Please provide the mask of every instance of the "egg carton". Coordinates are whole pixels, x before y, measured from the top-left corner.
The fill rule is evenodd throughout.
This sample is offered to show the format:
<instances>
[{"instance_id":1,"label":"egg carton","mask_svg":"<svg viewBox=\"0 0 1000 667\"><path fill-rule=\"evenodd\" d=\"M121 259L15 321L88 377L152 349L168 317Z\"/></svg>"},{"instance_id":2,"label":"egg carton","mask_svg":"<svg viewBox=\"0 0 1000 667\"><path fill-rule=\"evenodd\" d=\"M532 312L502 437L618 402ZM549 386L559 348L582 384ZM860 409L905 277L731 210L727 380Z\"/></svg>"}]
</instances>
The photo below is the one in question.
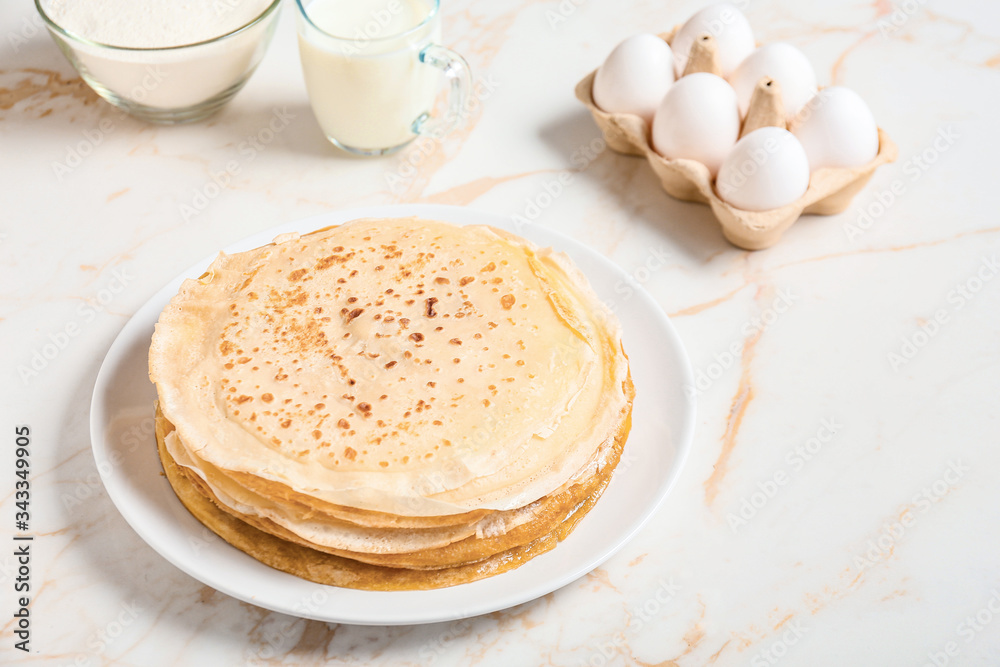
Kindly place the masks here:
<instances>
[{"instance_id":1,"label":"egg carton","mask_svg":"<svg viewBox=\"0 0 1000 667\"><path fill-rule=\"evenodd\" d=\"M867 164L853 168L822 168L811 173L808 189L798 200L782 207L765 211L748 211L736 208L721 199L715 191L712 174L705 165L695 160L665 158L652 149L649 126L640 116L624 113L607 113L598 108L593 100L592 91L596 69L578 83L575 89L576 97L588 107L602 132L607 146L617 152L628 155L644 156L660 180L664 191L677 199L708 204L721 225L725 238L734 245L747 250L765 249L777 243L784 232L803 214L831 215L843 212L857 193L864 187L877 167L896 160L898 148L882 129L878 128L879 146L877 155ZM787 129L779 84L772 79L764 78L757 83L741 128L740 137L760 127L773 126ZM721 75L716 44L712 35L702 34L693 44L688 61L682 76L697 72L706 72ZM658 36L670 44L679 27Z\"/></svg>"}]
</instances>

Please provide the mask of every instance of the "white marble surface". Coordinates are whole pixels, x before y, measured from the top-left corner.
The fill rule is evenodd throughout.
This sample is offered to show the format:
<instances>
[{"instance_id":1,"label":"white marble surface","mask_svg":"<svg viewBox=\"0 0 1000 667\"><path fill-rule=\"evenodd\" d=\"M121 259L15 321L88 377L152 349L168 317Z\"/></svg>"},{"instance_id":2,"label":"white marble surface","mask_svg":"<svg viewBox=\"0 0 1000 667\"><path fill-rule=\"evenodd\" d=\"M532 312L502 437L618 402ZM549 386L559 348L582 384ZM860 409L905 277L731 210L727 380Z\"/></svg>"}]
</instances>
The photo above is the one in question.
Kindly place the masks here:
<instances>
[{"instance_id":1,"label":"white marble surface","mask_svg":"<svg viewBox=\"0 0 1000 667\"><path fill-rule=\"evenodd\" d=\"M743 4L759 39L792 41L814 61L822 84L846 84L861 93L900 148L900 160L880 170L845 214L802 219L774 249L749 254L726 244L706 207L667 198L642 160L589 150L599 131L572 95L573 85L621 39L637 31L669 29L702 3L637 0L445 1L444 36L492 87L465 132L430 151L368 161L345 158L326 145L308 110L288 5L269 53L245 91L211 121L182 128L153 127L122 116L82 85L37 21L29 0L0 4L0 346L3 350L3 526L14 531L13 425L32 427L32 635L30 656L13 649L14 560L7 545L0 549L3 627L0 662L54 665L305 665L1000 665L1000 280L1000 189L996 184L1000 146L1000 10L983 0L909 2L890 31L893 3L756 1ZM376 203L431 202L465 205L505 215L522 214L565 173L563 192L541 211L537 221L596 247L643 282L678 327L703 382L693 454L667 503L634 541L598 571L531 604L462 622L396 628L333 626L267 612L215 592L171 567L127 526L103 490L90 451L87 408L99 363L124 321L167 279L225 244L277 224L332 209ZM198 215L185 220L180 211L233 158L240 171ZM239 149L280 111L295 116L273 140L249 155ZM17 370L68 327L74 332L36 375L23 379ZM73 151L88 152L69 173L58 173ZM859 234L851 231L864 210L873 215Z\"/></svg>"}]
</instances>

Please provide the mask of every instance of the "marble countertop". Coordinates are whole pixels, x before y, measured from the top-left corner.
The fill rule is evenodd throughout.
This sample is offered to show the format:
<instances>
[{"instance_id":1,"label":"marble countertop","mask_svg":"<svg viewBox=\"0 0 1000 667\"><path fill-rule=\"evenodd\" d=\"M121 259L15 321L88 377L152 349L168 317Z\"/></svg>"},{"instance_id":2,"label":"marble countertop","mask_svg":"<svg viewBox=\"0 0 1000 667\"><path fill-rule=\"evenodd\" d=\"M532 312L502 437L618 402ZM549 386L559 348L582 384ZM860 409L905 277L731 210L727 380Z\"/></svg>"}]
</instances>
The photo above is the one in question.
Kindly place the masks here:
<instances>
[{"instance_id":1,"label":"marble countertop","mask_svg":"<svg viewBox=\"0 0 1000 667\"><path fill-rule=\"evenodd\" d=\"M670 29L703 3L638 0L445 1L444 41L467 57L481 82L481 100L465 130L446 142L376 160L349 159L326 145L308 106L287 2L271 49L246 89L217 116L196 125L160 128L125 117L86 88L41 27L29 0L0 4L0 346L3 350L3 530L13 532L15 426L30 425L32 436L32 634L29 655L14 648L17 557L4 545L0 561L4 616L0 662L48 665L475 665L1000 665L1000 334L1000 123L1000 7L980 0L804 3L764 0L741 3L760 41L790 41L811 57L823 85L844 84L860 92L899 147L899 160L881 169L844 214L800 220L774 249L750 253L727 244L707 207L668 198L644 161L602 150L598 128L573 95L574 84L628 34ZM108 499L91 454L87 413L97 370L112 340L133 312L176 273L227 244L278 224L335 209L398 202L447 203L532 219L600 250L644 285L681 332L698 379L698 419L691 457L667 501L635 539L601 568L556 592L513 609L454 623L400 627L330 625L270 612L218 593L172 567L137 536ZM240 168L222 187L205 187L233 159ZM289 121L265 143L261 132L276 115Z\"/></svg>"}]
</instances>

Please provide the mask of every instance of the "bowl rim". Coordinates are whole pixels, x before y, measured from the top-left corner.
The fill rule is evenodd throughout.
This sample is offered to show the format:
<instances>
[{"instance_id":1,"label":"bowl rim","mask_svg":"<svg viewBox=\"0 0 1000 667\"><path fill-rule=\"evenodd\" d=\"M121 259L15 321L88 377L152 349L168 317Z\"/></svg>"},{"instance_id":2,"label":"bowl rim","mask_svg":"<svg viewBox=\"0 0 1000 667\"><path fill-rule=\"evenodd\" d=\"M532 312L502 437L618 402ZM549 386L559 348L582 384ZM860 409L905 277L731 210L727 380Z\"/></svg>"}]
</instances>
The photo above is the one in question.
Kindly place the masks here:
<instances>
[{"instance_id":1,"label":"bowl rim","mask_svg":"<svg viewBox=\"0 0 1000 667\"><path fill-rule=\"evenodd\" d=\"M272 0L262 12L249 22L220 35L204 40L177 45L160 47L134 47L113 45L86 38L64 28L55 22L46 12L42 4L43 0L34 0L36 9L49 30L72 42L76 42L89 46L116 51L127 52L146 52L173 51L215 43L248 30L272 15L283 0Z\"/></svg>"}]
</instances>

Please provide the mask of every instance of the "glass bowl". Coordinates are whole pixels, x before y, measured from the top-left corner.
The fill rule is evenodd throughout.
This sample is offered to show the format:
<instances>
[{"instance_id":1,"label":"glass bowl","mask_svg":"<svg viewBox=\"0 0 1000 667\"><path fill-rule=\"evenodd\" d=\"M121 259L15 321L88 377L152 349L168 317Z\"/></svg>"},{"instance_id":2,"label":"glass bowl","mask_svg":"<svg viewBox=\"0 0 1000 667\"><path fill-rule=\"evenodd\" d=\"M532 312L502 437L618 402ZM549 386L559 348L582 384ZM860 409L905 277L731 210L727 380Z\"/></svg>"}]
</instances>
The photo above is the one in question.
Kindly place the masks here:
<instances>
[{"instance_id":1,"label":"glass bowl","mask_svg":"<svg viewBox=\"0 0 1000 667\"><path fill-rule=\"evenodd\" d=\"M274 0L254 19L239 28L205 41L163 48L146 48L113 46L89 40L66 30L55 23L44 10L41 0L35 0L36 7L55 42L86 83L108 102L138 118L155 123L170 124L198 121L219 110L244 86L264 55L277 23L279 0Z\"/></svg>"}]
</instances>

